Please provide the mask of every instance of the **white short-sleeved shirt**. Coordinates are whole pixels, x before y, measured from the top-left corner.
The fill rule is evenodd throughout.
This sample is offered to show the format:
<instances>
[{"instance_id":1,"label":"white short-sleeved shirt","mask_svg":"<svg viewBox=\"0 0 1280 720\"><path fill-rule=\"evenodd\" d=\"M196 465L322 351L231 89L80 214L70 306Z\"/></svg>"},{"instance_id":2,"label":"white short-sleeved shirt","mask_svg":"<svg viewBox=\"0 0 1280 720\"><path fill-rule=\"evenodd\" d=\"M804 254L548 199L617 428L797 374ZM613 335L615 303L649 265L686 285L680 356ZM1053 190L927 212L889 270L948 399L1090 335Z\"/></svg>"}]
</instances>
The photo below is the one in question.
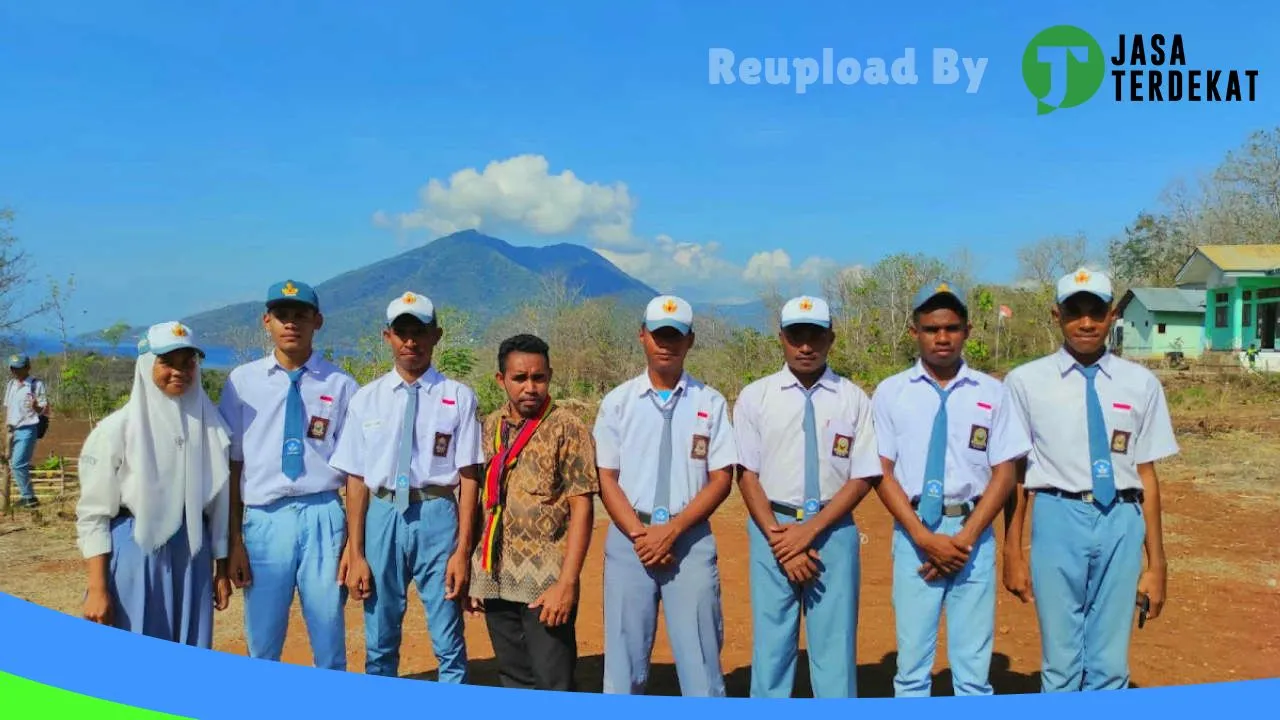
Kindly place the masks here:
<instances>
[{"instance_id":1,"label":"white short-sleeved shirt","mask_svg":"<svg viewBox=\"0 0 1280 720\"><path fill-rule=\"evenodd\" d=\"M229 428L231 440L230 460L243 462L240 497L246 506L261 506L286 497L294 497L339 489L346 478L329 466L329 460L343 431L347 405L359 387L354 378L316 352L307 362L299 385L307 421L303 428L304 472L296 481L288 478L282 470L285 413L290 385L288 374L272 354L232 369L219 400L219 411ZM328 417L328 426L312 423L313 418Z\"/></svg>"},{"instance_id":2,"label":"white short-sleeved shirt","mask_svg":"<svg viewBox=\"0 0 1280 720\"><path fill-rule=\"evenodd\" d=\"M651 514L654 509L663 421L662 412L653 402L662 403L646 372L620 385L605 396L599 409L593 432L598 467L619 470L619 484L635 510ZM709 471L727 468L737 463L737 449L727 411L727 402L722 394L684 373L673 391L672 400L680 393L672 418L672 454L669 513L679 513L707 483Z\"/></svg>"},{"instance_id":3,"label":"white short-sleeved shirt","mask_svg":"<svg viewBox=\"0 0 1280 720\"><path fill-rule=\"evenodd\" d=\"M780 371L750 383L739 395L732 418L739 450L739 464L758 475L761 486L770 500L800 508L804 502L805 447L803 425L805 408L804 387L785 365ZM873 426L871 400L862 389L850 380L828 369L817 381L813 397L816 429L818 434L820 502L829 502L851 479L876 477L882 473L876 449L876 432Z\"/></svg>"},{"instance_id":4,"label":"white short-sleeved shirt","mask_svg":"<svg viewBox=\"0 0 1280 720\"><path fill-rule=\"evenodd\" d=\"M963 503L982 495L990 481L992 467L1022 457L1030 451L1030 439L1004 383L965 364L945 389L952 389L947 401L947 442L943 494L945 503ZM894 476L909 498L922 495L932 429L941 399L922 363L918 361L913 367L889 377L879 384L872 397L879 454L894 463Z\"/></svg>"},{"instance_id":5,"label":"white short-sleeved shirt","mask_svg":"<svg viewBox=\"0 0 1280 720\"><path fill-rule=\"evenodd\" d=\"M47 390L44 382L36 378L30 376L24 381L19 381L15 378L9 377L4 396L7 426L18 428L37 425L39 419L37 413L29 406L30 397L34 395L38 405L42 408L48 408Z\"/></svg>"},{"instance_id":6,"label":"white short-sleeved shirt","mask_svg":"<svg viewBox=\"0 0 1280 720\"><path fill-rule=\"evenodd\" d=\"M1013 369L1004 380L1032 440L1025 483L1028 489L1056 488L1068 492L1092 491L1086 408L1086 378L1075 368L1076 360L1063 348L1056 352ZM1170 457L1179 451L1162 385L1151 370L1107 352L1099 362L1101 369L1095 382L1105 419L1117 490L1142 488L1136 466Z\"/></svg>"},{"instance_id":7,"label":"white short-sleeved shirt","mask_svg":"<svg viewBox=\"0 0 1280 720\"><path fill-rule=\"evenodd\" d=\"M414 383L418 386L418 403L414 424L415 436L409 476L409 487L420 490L428 485L452 487L459 483L459 469L484 463L476 395L470 387L446 377L433 366ZM330 461L333 469L362 478L371 491L394 490L402 429L409 385L394 369L359 389L349 405L345 431Z\"/></svg>"}]
</instances>

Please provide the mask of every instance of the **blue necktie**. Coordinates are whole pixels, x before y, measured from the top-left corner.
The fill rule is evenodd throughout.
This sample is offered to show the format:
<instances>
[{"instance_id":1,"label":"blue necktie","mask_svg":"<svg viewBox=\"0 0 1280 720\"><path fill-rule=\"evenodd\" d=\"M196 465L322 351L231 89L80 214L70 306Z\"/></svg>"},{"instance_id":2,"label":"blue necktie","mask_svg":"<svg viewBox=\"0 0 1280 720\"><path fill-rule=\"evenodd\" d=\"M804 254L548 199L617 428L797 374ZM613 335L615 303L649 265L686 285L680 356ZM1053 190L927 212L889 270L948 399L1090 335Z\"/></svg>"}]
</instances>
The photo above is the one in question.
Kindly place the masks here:
<instances>
[{"instance_id":1,"label":"blue necktie","mask_svg":"<svg viewBox=\"0 0 1280 720\"><path fill-rule=\"evenodd\" d=\"M654 509L651 514L651 518L654 524L664 524L670 519L670 477L672 465L672 422L675 406L678 402L681 394L677 389L668 405L658 405L656 400L653 401L663 415L663 428L659 451L659 467L654 502Z\"/></svg>"},{"instance_id":2,"label":"blue necktie","mask_svg":"<svg viewBox=\"0 0 1280 720\"><path fill-rule=\"evenodd\" d=\"M1086 379L1086 410L1088 426L1088 438L1094 499L1104 508L1109 507L1115 499L1115 488L1110 446L1107 436L1105 421L1095 382L1099 366L1077 366Z\"/></svg>"},{"instance_id":3,"label":"blue necktie","mask_svg":"<svg viewBox=\"0 0 1280 720\"><path fill-rule=\"evenodd\" d=\"M935 416L929 442L922 495L919 505L921 520L930 529L936 528L941 519L944 500L945 462L948 442L948 420L946 404L948 397L956 385L944 390L933 383L928 383L939 395L939 407Z\"/></svg>"},{"instance_id":4,"label":"blue necktie","mask_svg":"<svg viewBox=\"0 0 1280 720\"><path fill-rule=\"evenodd\" d=\"M416 383L406 386L406 402L400 438L394 496L395 507L402 513L409 507L409 480L415 437L415 425L418 403L418 391L419 387Z\"/></svg>"},{"instance_id":5,"label":"blue necktie","mask_svg":"<svg viewBox=\"0 0 1280 720\"><path fill-rule=\"evenodd\" d=\"M815 386L807 390L802 389L805 394L805 404L803 424L803 430L805 446L803 515L807 518L817 514L820 508L819 453L816 426L816 415L812 396L819 386Z\"/></svg>"},{"instance_id":6,"label":"blue necktie","mask_svg":"<svg viewBox=\"0 0 1280 720\"><path fill-rule=\"evenodd\" d=\"M303 433L305 425L305 409L300 390L300 381L306 367L288 371L290 386L285 409L284 440L282 458L282 472L291 480L296 480L303 474L304 464L304 456Z\"/></svg>"}]
</instances>

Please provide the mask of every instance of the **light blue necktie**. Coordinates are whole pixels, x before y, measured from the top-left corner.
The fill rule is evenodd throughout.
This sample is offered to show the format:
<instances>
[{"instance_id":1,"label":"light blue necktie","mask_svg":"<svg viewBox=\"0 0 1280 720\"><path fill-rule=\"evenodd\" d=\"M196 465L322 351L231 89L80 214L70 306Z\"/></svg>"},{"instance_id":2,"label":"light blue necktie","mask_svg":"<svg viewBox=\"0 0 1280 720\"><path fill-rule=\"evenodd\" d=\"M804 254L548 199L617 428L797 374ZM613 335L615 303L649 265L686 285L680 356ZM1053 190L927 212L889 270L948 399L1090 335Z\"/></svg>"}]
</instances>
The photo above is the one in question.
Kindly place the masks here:
<instances>
[{"instance_id":1,"label":"light blue necktie","mask_svg":"<svg viewBox=\"0 0 1280 720\"><path fill-rule=\"evenodd\" d=\"M804 492L803 513L806 518L816 515L820 508L819 453L816 426L816 415L812 396L819 386L815 384L811 389L802 389L805 395L805 404L803 424L803 430L805 446L804 467Z\"/></svg>"},{"instance_id":2,"label":"light blue necktie","mask_svg":"<svg viewBox=\"0 0 1280 720\"><path fill-rule=\"evenodd\" d=\"M402 513L409 507L409 479L411 467L412 454L415 442L415 425L418 403L418 391L419 387L416 383L406 386L406 402L399 444L396 480L395 480L394 503L397 510Z\"/></svg>"},{"instance_id":3,"label":"light blue necktie","mask_svg":"<svg viewBox=\"0 0 1280 720\"><path fill-rule=\"evenodd\" d=\"M1101 404L1096 388L1095 381L1099 366L1084 367L1075 365L1086 379L1086 410L1088 426L1088 439L1093 485L1093 493L1097 502L1104 508L1110 507L1115 498L1115 488L1110 446L1107 436L1105 421Z\"/></svg>"},{"instance_id":4,"label":"light blue necktie","mask_svg":"<svg viewBox=\"0 0 1280 720\"><path fill-rule=\"evenodd\" d=\"M921 520L930 529L936 528L941 519L944 500L945 461L948 443L948 418L946 404L948 397L955 388L955 384L944 390L932 382L928 384L939 394L939 407L935 416L929 442L922 494L919 505Z\"/></svg>"},{"instance_id":5,"label":"light blue necktie","mask_svg":"<svg viewBox=\"0 0 1280 720\"><path fill-rule=\"evenodd\" d=\"M282 459L282 472L291 480L296 480L303 474L304 464L304 456L303 433L306 422L304 405L300 390L300 383L305 367L287 372L290 384L285 411L284 436Z\"/></svg>"},{"instance_id":6,"label":"light blue necktie","mask_svg":"<svg viewBox=\"0 0 1280 720\"><path fill-rule=\"evenodd\" d=\"M659 406L656 400L651 399L663 415L663 427L659 451L659 467L654 502L654 509L651 514L652 524L663 524L670 520L670 479L672 464L672 421L675 407L681 397L678 389L669 403Z\"/></svg>"}]
</instances>

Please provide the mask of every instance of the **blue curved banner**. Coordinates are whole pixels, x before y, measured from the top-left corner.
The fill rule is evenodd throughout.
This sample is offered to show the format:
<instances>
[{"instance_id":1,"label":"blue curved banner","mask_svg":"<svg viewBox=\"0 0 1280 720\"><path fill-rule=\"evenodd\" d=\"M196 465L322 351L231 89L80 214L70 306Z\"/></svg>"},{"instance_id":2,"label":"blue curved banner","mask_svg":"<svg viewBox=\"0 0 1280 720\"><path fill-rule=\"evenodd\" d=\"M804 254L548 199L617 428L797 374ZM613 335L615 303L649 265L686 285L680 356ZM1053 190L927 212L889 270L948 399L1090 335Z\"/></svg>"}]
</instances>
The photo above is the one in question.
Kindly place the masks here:
<instances>
[{"instance_id":1,"label":"blue curved banner","mask_svg":"<svg viewBox=\"0 0 1280 720\"><path fill-rule=\"evenodd\" d=\"M317 669L192 648L104 627L0 593L0 672L54 689L182 718L242 720L246 718L431 717L457 713L454 717L606 717L613 720L684 716L705 718L729 702L737 720L775 718L796 708L778 707L777 703L854 703L838 711L858 713L860 717L958 719L1013 713L1038 719L1095 717L1203 718L1258 705L1264 717L1280 692L1280 679L1086 693L1008 695L980 698L809 700L696 699L673 697L631 697L451 685ZM8 714L13 697L0 692L0 717L36 717L53 712L47 703L26 713Z\"/></svg>"}]
</instances>

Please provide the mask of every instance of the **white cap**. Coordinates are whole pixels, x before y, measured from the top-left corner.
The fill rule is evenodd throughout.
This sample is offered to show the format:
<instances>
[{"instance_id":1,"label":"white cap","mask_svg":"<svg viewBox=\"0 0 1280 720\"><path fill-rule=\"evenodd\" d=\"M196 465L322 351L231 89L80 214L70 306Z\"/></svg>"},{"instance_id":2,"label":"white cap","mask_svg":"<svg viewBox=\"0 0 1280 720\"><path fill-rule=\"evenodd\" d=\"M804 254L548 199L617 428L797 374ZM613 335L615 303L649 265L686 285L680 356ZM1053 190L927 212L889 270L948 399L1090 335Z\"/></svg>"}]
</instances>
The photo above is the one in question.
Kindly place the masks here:
<instances>
[{"instance_id":1,"label":"white cap","mask_svg":"<svg viewBox=\"0 0 1280 720\"><path fill-rule=\"evenodd\" d=\"M670 295L661 295L650 301L646 309L644 319L645 327L651 332L663 327L671 327L683 334L688 334L692 326L693 314L691 306L684 300L678 297Z\"/></svg>"},{"instance_id":2,"label":"white cap","mask_svg":"<svg viewBox=\"0 0 1280 720\"><path fill-rule=\"evenodd\" d=\"M1106 274L1080 268L1075 271L1064 276L1058 281L1056 294L1057 302L1061 303L1073 294L1080 292L1086 292L1094 295L1106 302L1112 301L1112 283Z\"/></svg>"},{"instance_id":3,"label":"white cap","mask_svg":"<svg viewBox=\"0 0 1280 720\"><path fill-rule=\"evenodd\" d=\"M780 314L780 324L783 328L797 324L812 324L827 328L831 328L831 318L828 303L821 298L808 296L801 296L789 300L782 308Z\"/></svg>"},{"instance_id":4,"label":"white cap","mask_svg":"<svg viewBox=\"0 0 1280 720\"><path fill-rule=\"evenodd\" d=\"M196 344L193 333L190 328L177 321L170 321L152 325L138 344L138 354L150 353L160 355L184 348L192 348L202 355L204 354L200 347Z\"/></svg>"},{"instance_id":5,"label":"white cap","mask_svg":"<svg viewBox=\"0 0 1280 720\"><path fill-rule=\"evenodd\" d=\"M430 324L434 318L434 307L432 301L425 295L413 292L405 292L390 303L387 308L386 315L386 320L389 325L400 315L408 314L420 320L425 324Z\"/></svg>"}]
</instances>

